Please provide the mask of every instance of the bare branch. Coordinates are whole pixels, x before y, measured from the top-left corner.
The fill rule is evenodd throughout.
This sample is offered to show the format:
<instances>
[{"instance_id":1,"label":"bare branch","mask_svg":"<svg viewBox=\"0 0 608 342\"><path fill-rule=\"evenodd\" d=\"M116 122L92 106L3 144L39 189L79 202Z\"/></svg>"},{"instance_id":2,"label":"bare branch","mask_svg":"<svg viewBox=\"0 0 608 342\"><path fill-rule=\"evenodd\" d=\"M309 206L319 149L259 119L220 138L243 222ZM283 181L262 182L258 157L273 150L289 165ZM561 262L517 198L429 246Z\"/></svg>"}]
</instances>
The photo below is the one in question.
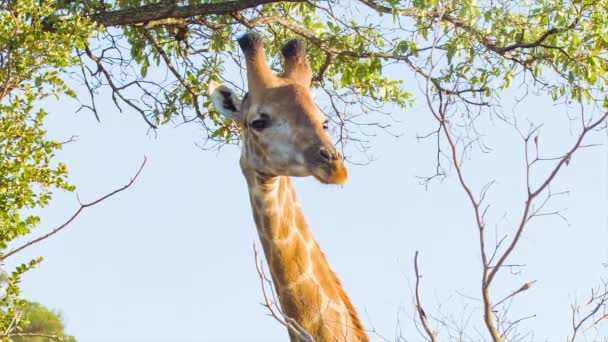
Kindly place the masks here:
<instances>
[{"instance_id":1,"label":"bare branch","mask_svg":"<svg viewBox=\"0 0 608 342\"><path fill-rule=\"evenodd\" d=\"M587 134L592 131L601 124L608 118L608 112L605 112L603 115L589 125L584 127L573 146L568 151L559 161L542 183L536 189L531 191L526 200L522 216L514 238L496 263L495 266L489 274L487 280L488 285L491 282L501 266L506 260L512 252L517 244L525 228L526 224L530 218L529 216L534 199L548 187L562 167L569 161L574 153L578 150Z\"/></svg>"},{"instance_id":2,"label":"bare branch","mask_svg":"<svg viewBox=\"0 0 608 342\"><path fill-rule=\"evenodd\" d=\"M49 238L68 226L70 224L79 216L81 212L90 207L92 207L117 194L125 190L131 186L135 181L137 179L146 163L147 159L145 156L143 161L135 175L130 179L128 183L121 187L112 191L101 197L91 202L85 203L80 203L80 206L76 212L65 222L61 225L50 232L42 236L28 242L10 251L1 257L0 261L2 261L26 248Z\"/></svg>"},{"instance_id":3,"label":"bare branch","mask_svg":"<svg viewBox=\"0 0 608 342\"><path fill-rule=\"evenodd\" d=\"M425 312L423 309L420 297L420 280L422 276L420 275L418 265L418 258L419 252L416 250L414 260L414 267L416 279L415 290L416 309L419 318L428 337L431 342L436 342L437 340L436 336L432 329Z\"/></svg>"},{"instance_id":4,"label":"bare branch","mask_svg":"<svg viewBox=\"0 0 608 342\"><path fill-rule=\"evenodd\" d=\"M295 320L293 318L289 317L282 312L278 306L274 293L274 288L272 287L272 283L266 276L263 269L263 266L259 258L259 254L255 242L253 243L254 259L256 268L261 284L264 303L261 304L268 309L272 317L281 324L288 328L288 330L295 334L302 342L315 342L314 338ZM266 285L267 283L272 294L272 299L268 296Z\"/></svg>"},{"instance_id":5,"label":"bare branch","mask_svg":"<svg viewBox=\"0 0 608 342\"><path fill-rule=\"evenodd\" d=\"M494 308L508 300L518 294L525 291L529 290L536 281L536 280L525 283L524 285L523 285L518 289L514 291L503 299L493 305L493 309Z\"/></svg>"},{"instance_id":6,"label":"bare branch","mask_svg":"<svg viewBox=\"0 0 608 342\"><path fill-rule=\"evenodd\" d=\"M9 333L7 334L0 335L0 337L38 337L47 338L47 339L61 342L65 339L57 335L50 334L36 333Z\"/></svg>"},{"instance_id":7,"label":"bare branch","mask_svg":"<svg viewBox=\"0 0 608 342\"><path fill-rule=\"evenodd\" d=\"M100 58L96 56L90 51L89 47L85 47L85 51L87 55L91 60L95 62L98 68L98 71L102 73L105 77L109 85L112 89L113 93L113 99L118 108L120 108L114 95L118 95L118 97L138 112L139 112L142 117L151 128L155 129L158 127L152 123L147 117L145 112L122 94L121 89L114 84L112 77L109 71L105 69L102 63Z\"/></svg>"},{"instance_id":8,"label":"bare branch","mask_svg":"<svg viewBox=\"0 0 608 342\"><path fill-rule=\"evenodd\" d=\"M598 328L601 323L608 320L608 281L602 280L602 284L596 290L592 289L589 301L583 305L572 305L572 322L573 334L569 341L570 342L574 342L576 338L583 335L591 329ZM580 317L582 313L584 316Z\"/></svg>"}]
</instances>

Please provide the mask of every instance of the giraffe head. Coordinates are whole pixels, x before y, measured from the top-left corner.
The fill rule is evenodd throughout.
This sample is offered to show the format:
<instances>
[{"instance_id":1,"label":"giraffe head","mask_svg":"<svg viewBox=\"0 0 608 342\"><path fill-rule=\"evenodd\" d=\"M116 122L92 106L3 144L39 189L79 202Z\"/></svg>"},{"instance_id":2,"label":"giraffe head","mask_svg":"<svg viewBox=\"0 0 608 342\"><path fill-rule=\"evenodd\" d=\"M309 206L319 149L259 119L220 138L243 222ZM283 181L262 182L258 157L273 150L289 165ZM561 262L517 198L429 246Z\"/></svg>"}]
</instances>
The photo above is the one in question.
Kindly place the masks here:
<instances>
[{"instance_id":1,"label":"giraffe head","mask_svg":"<svg viewBox=\"0 0 608 342\"><path fill-rule=\"evenodd\" d=\"M240 163L244 172L256 172L269 176L313 176L323 183L342 184L347 180L347 172L340 154L333 145L327 131L327 119L314 102L310 89L312 73L301 42L293 39L283 46L284 72L278 76L273 74L266 61L261 36L250 31L237 40L246 58L248 85L248 94L241 101L229 87L211 82L209 86L209 93L213 104L220 114L234 120L240 128L243 147Z\"/></svg>"}]
</instances>

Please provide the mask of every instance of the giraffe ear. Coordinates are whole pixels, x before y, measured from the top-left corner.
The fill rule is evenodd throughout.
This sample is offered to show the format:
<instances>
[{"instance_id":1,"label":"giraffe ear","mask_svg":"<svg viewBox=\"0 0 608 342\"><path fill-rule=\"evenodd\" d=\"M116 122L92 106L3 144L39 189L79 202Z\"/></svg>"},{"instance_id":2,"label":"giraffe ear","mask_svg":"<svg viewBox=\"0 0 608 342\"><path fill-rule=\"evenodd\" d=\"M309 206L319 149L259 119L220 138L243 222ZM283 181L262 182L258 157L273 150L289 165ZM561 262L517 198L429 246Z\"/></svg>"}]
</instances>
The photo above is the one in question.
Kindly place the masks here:
<instances>
[{"instance_id":1,"label":"giraffe ear","mask_svg":"<svg viewBox=\"0 0 608 342\"><path fill-rule=\"evenodd\" d=\"M215 108L222 116L236 121L240 121L242 116L241 113L241 106L242 102L231 89L224 85L211 80L208 89L208 93Z\"/></svg>"}]
</instances>

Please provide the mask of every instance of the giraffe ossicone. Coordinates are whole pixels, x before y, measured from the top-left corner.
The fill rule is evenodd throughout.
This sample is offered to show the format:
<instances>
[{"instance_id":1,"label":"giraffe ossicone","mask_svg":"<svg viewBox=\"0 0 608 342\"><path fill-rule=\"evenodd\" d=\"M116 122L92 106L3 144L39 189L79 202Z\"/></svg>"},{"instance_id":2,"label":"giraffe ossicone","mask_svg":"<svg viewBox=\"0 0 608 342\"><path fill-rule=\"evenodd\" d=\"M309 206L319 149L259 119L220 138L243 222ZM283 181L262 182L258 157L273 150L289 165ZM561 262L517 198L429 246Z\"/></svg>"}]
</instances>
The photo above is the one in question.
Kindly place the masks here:
<instances>
[{"instance_id":1,"label":"giraffe ossicone","mask_svg":"<svg viewBox=\"0 0 608 342\"><path fill-rule=\"evenodd\" d=\"M284 69L282 75L274 75L267 64L261 36L250 31L237 40L245 56L247 69L248 93L242 101L228 86L210 82L209 93L213 104L220 114L233 120L239 125L242 142L240 165L247 182L254 219L283 314L297 322L316 342L335 341L358 342L369 340L358 317L354 307L328 263L325 256L308 228L289 177L313 176L321 182L329 184L343 184L347 179L347 172L341 156L333 145L326 131L327 119L314 102L310 90L312 75L303 44L297 40L288 41L283 47ZM300 341L298 335L288 329L291 341Z\"/></svg>"}]
</instances>

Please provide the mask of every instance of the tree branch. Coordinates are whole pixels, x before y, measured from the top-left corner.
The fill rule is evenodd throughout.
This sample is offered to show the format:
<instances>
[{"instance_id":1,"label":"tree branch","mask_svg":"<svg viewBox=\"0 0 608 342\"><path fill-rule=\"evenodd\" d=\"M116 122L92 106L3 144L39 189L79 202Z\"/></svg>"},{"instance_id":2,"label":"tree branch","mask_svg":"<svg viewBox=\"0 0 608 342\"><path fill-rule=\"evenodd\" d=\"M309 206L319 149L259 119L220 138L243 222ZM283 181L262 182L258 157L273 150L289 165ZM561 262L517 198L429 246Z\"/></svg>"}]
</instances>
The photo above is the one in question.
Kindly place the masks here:
<instances>
[{"instance_id":1,"label":"tree branch","mask_svg":"<svg viewBox=\"0 0 608 342\"><path fill-rule=\"evenodd\" d=\"M237 0L233 1L208 3L194 5L182 6L178 6L174 3L162 1L158 3L138 7L105 12L101 12L91 15L91 19L101 25L107 27L127 25L144 25L149 22L170 19L209 15L224 15L256 7L260 5L281 2L306 2L303 0Z\"/></svg>"},{"instance_id":2,"label":"tree branch","mask_svg":"<svg viewBox=\"0 0 608 342\"><path fill-rule=\"evenodd\" d=\"M526 200L523 213L516 233L513 239L490 272L487 278L487 284L489 285L500 268L504 263L516 246L525 228L526 224L530 218L530 210L535 198L546 189L556 176L562 167L569 162L573 154L578 150L587 134L604 122L605 122L608 117L608 112L606 112L594 122L587 126L584 126L575 143L559 161L553 169L537 189L530 192L529 193Z\"/></svg>"},{"instance_id":3,"label":"tree branch","mask_svg":"<svg viewBox=\"0 0 608 342\"><path fill-rule=\"evenodd\" d=\"M420 275L418 265L418 258L419 252L416 250L414 260L414 267L416 279L415 288L415 292L416 310L423 327L428 337L431 342L436 342L437 340L436 336L431 327L425 312L423 309L420 297L420 280L422 276Z\"/></svg>"},{"instance_id":4,"label":"tree branch","mask_svg":"<svg viewBox=\"0 0 608 342\"><path fill-rule=\"evenodd\" d=\"M42 236L28 242L12 250L1 257L0 262L15 254L30 246L40 242L50 237L65 228L75 220L79 216L81 212L90 207L94 206L107 199L125 190L131 186L135 181L137 179L146 163L147 159L145 156L143 161L135 175L131 178L129 182L123 186L119 188L114 190L107 194L91 202L87 203L81 203L77 211L65 222L61 225L50 232Z\"/></svg>"},{"instance_id":5,"label":"tree branch","mask_svg":"<svg viewBox=\"0 0 608 342\"><path fill-rule=\"evenodd\" d=\"M57 335L38 333L10 333L6 334L0 335L0 337L39 337L46 338L50 340L60 341L58 342L64 341L63 338Z\"/></svg>"}]
</instances>

